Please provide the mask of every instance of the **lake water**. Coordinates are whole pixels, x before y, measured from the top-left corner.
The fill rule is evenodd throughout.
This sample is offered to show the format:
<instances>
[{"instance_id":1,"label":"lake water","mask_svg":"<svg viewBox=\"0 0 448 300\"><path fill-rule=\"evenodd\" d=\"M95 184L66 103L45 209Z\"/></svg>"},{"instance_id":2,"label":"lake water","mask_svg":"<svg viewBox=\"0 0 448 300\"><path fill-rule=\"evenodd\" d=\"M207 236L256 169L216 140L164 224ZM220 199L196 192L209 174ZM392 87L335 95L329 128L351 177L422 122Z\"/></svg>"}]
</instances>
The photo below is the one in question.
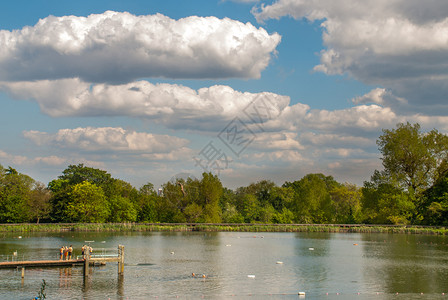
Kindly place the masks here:
<instances>
[{"instance_id":1,"label":"lake water","mask_svg":"<svg viewBox=\"0 0 448 300\"><path fill-rule=\"evenodd\" d=\"M0 269L0 299L31 299L37 296L44 278L47 284L45 291L48 299L252 299L448 299L448 238L439 236L378 234L276 233L231 233L227 232L209 233L200 232L150 233L68 233L0 234L0 258L7 259L17 250L17 258L28 260L57 259L60 246L73 244L75 255L79 255L81 246L88 240L96 253L117 253L118 244L125 245L125 265L124 276L118 276L116 263L109 263L105 266L91 268L91 275L84 281L82 267L62 268L26 268L25 279L21 279L21 270L11 269ZM298 292L306 292L306 297L298 296Z\"/></svg>"}]
</instances>

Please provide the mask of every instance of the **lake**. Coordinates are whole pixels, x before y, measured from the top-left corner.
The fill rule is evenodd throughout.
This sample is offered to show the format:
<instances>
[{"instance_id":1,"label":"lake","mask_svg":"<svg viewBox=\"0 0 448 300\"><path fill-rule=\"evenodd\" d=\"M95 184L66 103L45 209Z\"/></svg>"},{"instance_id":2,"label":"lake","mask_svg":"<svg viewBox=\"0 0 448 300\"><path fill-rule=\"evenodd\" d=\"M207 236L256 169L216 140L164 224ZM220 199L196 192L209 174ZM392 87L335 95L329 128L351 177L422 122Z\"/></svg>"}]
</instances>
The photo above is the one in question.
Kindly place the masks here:
<instances>
[{"instance_id":1,"label":"lake","mask_svg":"<svg viewBox=\"0 0 448 300\"><path fill-rule=\"evenodd\" d=\"M74 245L75 255L79 255L82 244L90 243L94 250L94 254L116 254L119 243L125 246L125 261L124 276L117 275L117 263L109 263L104 266L91 267L89 277L84 280L82 267L28 268L22 281L20 269L0 269L0 299L31 299L37 296L44 278L47 284L45 290L48 299L252 299L448 299L448 238L443 236L393 234L295 233L200 232L163 232L91 233L65 232L61 233L0 234L0 259L7 260L17 251L16 259L34 260L57 259L61 245ZM305 292L307 296L298 296L298 292Z\"/></svg>"}]
</instances>

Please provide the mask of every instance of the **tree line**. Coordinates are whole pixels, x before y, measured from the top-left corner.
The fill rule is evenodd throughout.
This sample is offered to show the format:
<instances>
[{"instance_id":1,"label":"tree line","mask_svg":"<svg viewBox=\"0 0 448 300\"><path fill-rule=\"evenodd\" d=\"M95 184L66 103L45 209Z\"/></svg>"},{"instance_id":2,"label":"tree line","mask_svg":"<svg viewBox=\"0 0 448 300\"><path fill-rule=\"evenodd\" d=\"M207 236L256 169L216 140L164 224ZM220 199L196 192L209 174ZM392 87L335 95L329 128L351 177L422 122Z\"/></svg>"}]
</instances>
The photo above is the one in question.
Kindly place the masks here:
<instances>
[{"instance_id":1,"label":"tree line","mask_svg":"<svg viewBox=\"0 0 448 300\"><path fill-rule=\"evenodd\" d=\"M377 141L384 170L375 170L369 181L364 182L362 187L349 183L339 183L333 177L322 174L309 174L293 182L286 182L280 186L269 180L263 180L232 190L224 187L218 177L210 173L203 173L201 178L180 178L164 183L160 194L150 182L137 189L127 182L112 177L108 172L81 164L68 166L57 179L52 180L47 186L10 167L6 168L0 165L0 223L43 222L85 223L100 222L152 222L175 223L184 222L207 223L266 223L351 224L355 223L380 224L448 225L448 137L434 129L429 132L422 132L419 124L400 123L393 129L385 129Z\"/></svg>"}]
</instances>

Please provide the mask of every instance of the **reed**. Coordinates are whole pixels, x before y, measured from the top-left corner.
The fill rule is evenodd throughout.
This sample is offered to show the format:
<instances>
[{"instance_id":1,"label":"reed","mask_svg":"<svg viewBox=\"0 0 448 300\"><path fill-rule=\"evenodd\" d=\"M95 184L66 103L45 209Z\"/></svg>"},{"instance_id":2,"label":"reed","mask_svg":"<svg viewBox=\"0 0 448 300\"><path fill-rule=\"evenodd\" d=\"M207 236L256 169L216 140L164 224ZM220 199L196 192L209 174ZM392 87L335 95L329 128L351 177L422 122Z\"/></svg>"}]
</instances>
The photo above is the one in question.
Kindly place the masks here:
<instances>
[{"instance_id":1,"label":"reed","mask_svg":"<svg viewBox=\"0 0 448 300\"><path fill-rule=\"evenodd\" d=\"M163 232L168 232L173 231L180 232L184 231L225 232L312 232L335 233L341 232L348 233L384 233L407 234L419 234L448 235L448 229L443 227L406 226L388 225L371 225L357 224L353 225L341 224L259 224L255 223L247 224L214 224L192 223L63 223L44 224L0 224L0 232L62 232L66 231L87 232L142 232L146 231Z\"/></svg>"}]
</instances>

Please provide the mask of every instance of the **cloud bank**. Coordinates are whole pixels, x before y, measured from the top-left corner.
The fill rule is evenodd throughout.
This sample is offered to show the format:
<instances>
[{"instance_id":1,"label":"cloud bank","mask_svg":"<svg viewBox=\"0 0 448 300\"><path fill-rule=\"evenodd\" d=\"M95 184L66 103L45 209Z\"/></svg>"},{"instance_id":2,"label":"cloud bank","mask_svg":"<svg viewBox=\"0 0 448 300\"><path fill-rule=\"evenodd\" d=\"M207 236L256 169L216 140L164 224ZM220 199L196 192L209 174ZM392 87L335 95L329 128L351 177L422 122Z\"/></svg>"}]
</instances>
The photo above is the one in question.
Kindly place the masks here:
<instances>
[{"instance_id":1,"label":"cloud bank","mask_svg":"<svg viewBox=\"0 0 448 300\"><path fill-rule=\"evenodd\" d=\"M88 128L62 129L54 134L36 131L25 131L24 136L32 141L38 146L46 146L64 148L68 148L74 150L90 151L121 152L135 152L158 153L166 153L183 147L189 144L187 140L173 136L163 135L158 135L147 133L131 131L122 128L104 127L100 128L86 127Z\"/></svg>"},{"instance_id":2,"label":"cloud bank","mask_svg":"<svg viewBox=\"0 0 448 300\"><path fill-rule=\"evenodd\" d=\"M50 16L41 20L34 26L12 31L0 30L0 81L23 81L70 78L78 77L87 82L125 83L140 78L158 77L173 78L259 78L261 72L266 68L281 38L277 33L269 34L262 28L257 28L250 24L224 18L191 16L183 19L175 20L161 14L141 16L136 16L126 12L107 11L102 14L93 14L86 17L67 16L59 17Z\"/></svg>"},{"instance_id":3,"label":"cloud bank","mask_svg":"<svg viewBox=\"0 0 448 300\"><path fill-rule=\"evenodd\" d=\"M7 91L14 97L20 99L31 99L36 101L44 113L54 117L93 116L125 116L151 119L170 128L176 128L204 131L222 129L225 123L237 116L243 116L243 109L258 97L262 96L269 100L272 104L276 111L283 111L290 101L289 97L267 92L257 93L239 92L228 86L217 85L206 88L202 88L197 91L185 86L173 84L152 84L146 81L139 81L121 85L99 84L92 84L76 79L57 80L32 81L26 82L0 82L0 89Z\"/></svg>"},{"instance_id":4,"label":"cloud bank","mask_svg":"<svg viewBox=\"0 0 448 300\"><path fill-rule=\"evenodd\" d=\"M435 0L424 2L413 0L367 0L363 1L349 0L317 0L303 1L279 0L270 5L254 8L253 13L260 22L270 19L277 19L286 16L320 22L323 29L322 39L326 48L320 52L320 63L313 70L331 74L347 74L365 83L385 87L390 95L383 104L404 111L422 111L429 114L446 114L448 110L446 103L448 92L448 18L448 2L441 0ZM397 102L396 99L407 99L407 103Z\"/></svg>"}]
</instances>

